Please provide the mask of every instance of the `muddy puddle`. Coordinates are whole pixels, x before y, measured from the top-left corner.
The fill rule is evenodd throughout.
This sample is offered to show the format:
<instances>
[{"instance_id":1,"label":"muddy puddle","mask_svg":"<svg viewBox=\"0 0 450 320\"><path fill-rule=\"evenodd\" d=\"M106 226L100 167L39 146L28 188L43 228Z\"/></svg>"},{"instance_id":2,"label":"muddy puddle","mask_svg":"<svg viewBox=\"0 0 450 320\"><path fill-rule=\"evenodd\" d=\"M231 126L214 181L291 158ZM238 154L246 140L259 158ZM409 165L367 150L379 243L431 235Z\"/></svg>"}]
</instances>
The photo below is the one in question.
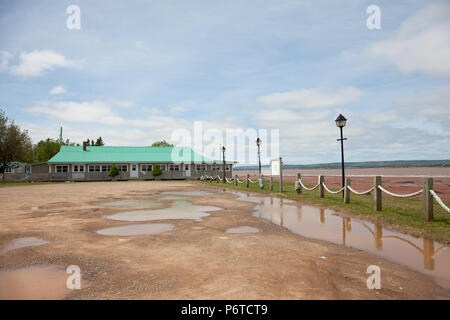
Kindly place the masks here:
<instances>
[{"instance_id":1,"label":"muddy puddle","mask_svg":"<svg viewBox=\"0 0 450 320\"><path fill-rule=\"evenodd\" d=\"M161 195L173 196L190 197L203 197L212 196L215 194L214 193L207 191L165 191L167 192L162 192Z\"/></svg>"},{"instance_id":2,"label":"muddy puddle","mask_svg":"<svg viewBox=\"0 0 450 320\"><path fill-rule=\"evenodd\" d=\"M283 199L275 197L252 195L245 193L233 191L227 191L239 196L238 200L249 201L255 204L253 215L270 221L304 237L321 240L359 249L382 257L394 262L398 263L431 276L443 287L450 289L450 248L443 244L427 239L419 238L385 229L379 224L357 219L339 216L335 211L302 204L295 201Z\"/></svg>"},{"instance_id":3,"label":"muddy puddle","mask_svg":"<svg viewBox=\"0 0 450 320\"><path fill-rule=\"evenodd\" d=\"M172 206L164 209L123 211L106 217L107 219L125 221L147 221L160 220L183 219L190 219L194 220L209 216L211 211L223 210L222 208L213 206L193 205L191 203L184 201L175 201Z\"/></svg>"},{"instance_id":4,"label":"muddy puddle","mask_svg":"<svg viewBox=\"0 0 450 320\"><path fill-rule=\"evenodd\" d=\"M39 266L13 270L0 271L0 300L36 300L59 299L65 298L71 291L66 287L67 275L63 267L53 266Z\"/></svg>"},{"instance_id":5,"label":"muddy puddle","mask_svg":"<svg viewBox=\"0 0 450 320\"><path fill-rule=\"evenodd\" d=\"M159 201L147 199L122 199L124 200L103 201L93 203L98 206L120 207L151 207L163 205Z\"/></svg>"},{"instance_id":6,"label":"muddy puddle","mask_svg":"<svg viewBox=\"0 0 450 320\"><path fill-rule=\"evenodd\" d=\"M22 237L24 238L19 238L14 240L0 251L0 255L8 252L9 251L18 249L26 247L43 245L49 243L49 242L44 240L33 237Z\"/></svg>"},{"instance_id":7,"label":"muddy puddle","mask_svg":"<svg viewBox=\"0 0 450 320\"><path fill-rule=\"evenodd\" d=\"M257 233L261 231L257 228L252 227L248 226L240 226L238 227L230 228L226 230L226 233L236 233L240 234L247 233Z\"/></svg>"},{"instance_id":8,"label":"muddy puddle","mask_svg":"<svg viewBox=\"0 0 450 320\"><path fill-rule=\"evenodd\" d=\"M148 235L157 234L173 230L174 226L171 224L154 223L156 224L144 224L130 225L115 227L107 228L99 230L96 232L102 235L113 236L123 236L144 235Z\"/></svg>"}]
</instances>

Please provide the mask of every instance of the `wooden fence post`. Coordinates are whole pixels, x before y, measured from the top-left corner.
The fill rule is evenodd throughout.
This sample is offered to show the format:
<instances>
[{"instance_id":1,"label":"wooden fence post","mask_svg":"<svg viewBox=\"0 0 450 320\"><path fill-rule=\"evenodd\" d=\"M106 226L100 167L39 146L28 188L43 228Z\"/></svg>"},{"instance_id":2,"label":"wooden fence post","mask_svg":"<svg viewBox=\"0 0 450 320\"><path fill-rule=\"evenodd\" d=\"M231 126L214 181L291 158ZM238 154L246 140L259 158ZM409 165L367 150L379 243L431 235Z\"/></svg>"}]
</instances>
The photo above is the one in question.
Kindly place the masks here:
<instances>
[{"instance_id":1,"label":"wooden fence post","mask_svg":"<svg viewBox=\"0 0 450 320\"><path fill-rule=\"evenodd\" d=\"M350 178L346 178L345 180L344 193L344 202L346 203L350 203L350 191L348 187L349 187L351 183L351 179Z\"/></svg>"},{"instance_id":2,"label":"wooden fence post","mask_svg":"<svg viewBox=\"0 0 450 320\"><path fill-rule=\"evenodd\" d=\"M249 176L251 175L247 174L246 185L247 188L249 188Z\"/></svg>"},{"instance_id":3,"label":"wooden fence post","mask_svg":"<svg viewBox=\"0 0 450 320\"><path fill-rule=\"evenodd\" d=\"M282 166L282 158L280 157L279 159L280 171L279 184L280 182L279 191L281 194L283 191L283 184L282 169L283 171Z\"/></svg>"},{"instance_id":4,"label":"wooden fence post","mask_svg":"<svg viewBox=\"0 0 450 320\"><path fill-rule=\"evenodd\" d=\"M374 206L376 211L381 211L382 209L382 192L379 188L380 185L381 187L381 176L375 176L374 179Z\"/></svg>"},{"instance_id":5,"label":"wooden fence post","mask_svg":"<svg viewBox=\"0 0 450 320\"><path fill-rule=\"evenodd\" d=\"M270 176L270 192L274 191L273 190L273 178L274 177Z\"/></svg>"},{"instance_id":6,"label":"wooden fence post","mask_svg":"<svg viewBox=\"0 0 450 320\"><path fill-rule=\"evenodd\" d=\"M324 176L320 175L319 178L319 182L320 194L320 198L324 198L324 185L323 187L324 181Z\"/></svg>"},{"instance_id":7,"label":"wooden fence post","mask_svg":"<svg viewBox=\"0 0 450 320\"><path fill-rule=\"evenodd\" d=\"M432 221L433 219L433 198L430 192L430 191L433 187L433 179L431 178L424 178L423 181L423 220L426 221Z\"/></svg>"},{"instance_id":8,"label":"wooden fence post","mask_svg":"<svg viewBox=\"0 0 450 320\"><path fill-rule=\"evenodd\" d=\"M297 180L294 186L296 186L296 188L297 194L301 194L302 192L302 187L299 181L301 178L301 174L299 173L297 173Z\"/></svg>"},{"instance_id":9,"label":"wooden fence post","mask_svg":"<svg viewBox=\"0 0 450 320\"><path fill-rule=\"evenodd\" d=\"M238 184L238 180L237 182L238 178L238 175L235 175L235 186L239 185Z\"/></svg>"}]
</instances>

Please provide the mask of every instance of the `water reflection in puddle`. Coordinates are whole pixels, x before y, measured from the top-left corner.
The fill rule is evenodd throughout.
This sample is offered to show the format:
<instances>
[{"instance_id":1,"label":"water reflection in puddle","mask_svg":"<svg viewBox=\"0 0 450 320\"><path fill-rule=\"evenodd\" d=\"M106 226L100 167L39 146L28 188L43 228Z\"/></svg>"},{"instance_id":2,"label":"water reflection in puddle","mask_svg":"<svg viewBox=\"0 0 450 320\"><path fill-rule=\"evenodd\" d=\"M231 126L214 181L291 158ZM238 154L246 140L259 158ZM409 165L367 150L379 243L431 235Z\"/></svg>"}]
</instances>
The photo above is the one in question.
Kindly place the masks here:
<instances>
[{"instance_id":1,"label":"water reflection in puddle","mask_svg":"<svg viewBox=\"0 0 450 320\"><path fill-rule=\"evenodd\" d=\"M101 206L118 207L146 207L159 206L162 204L161 203L155 200L143 199L124 199L122 200L104 201L100 202L96 202L95 205Z\"/></svg>"},{"instance_id":2,"label":"water reflection in puddle","mask_svg":"<svg viewBox=\"0 0 450 320\"><path fill-rule=\"evenodd\" d=\"M39 266L13 270L0 271L0 300L9 300L62 299L70 292L66 286L67 274L63 268L56 266Z\"/></svg>"},{"instance_id":3,"label":"water reflection in puddle","mask_svg":"<svg viewBox=\"0 0 450 320\"><path fill-rule=\"evenodd\" d=\"M105 217L112 220L129 221L148 221L157 220L180 219L199 219L211 215L207 212L221 210L221 208L212 206L194 205L188 202L182 201L176 201L171 207L162 209L148 210L137 210L121 212Z\"/></svg>"},{"instance_id":4,"label":"water reflection in puddle","mask_svg":"<svg viewBox=\"0 0 450 320\"><path fill-rule=\"evenodd\" d=\"M160 193L163 195L184 196L189 197L205 197L214 195L214 193L206 191L168 191Z\"/></svg>"},{"instance_id":5,"label":"water reflection in puddle","mask_svg":"<svg viewBox=\"0 0 450 320\"><path fill-rule=\"evenodd\" d=\"M443 287L450 288L450 251L447 246L428 239L418 238L384 229L381 225L357 219L339 216L335 211L301 204L294 201L274 197L260 196L232 191L231 192L239 196L239 200L248 201L255 203L254 216L266 219L276 224L284 227L295 233L305 237L322 240L360 249L383 257L434 277Z\"/></svg>"},{"instance_id":6,"label":"water reflection in puddle","mask_svg":"<svg viewBox=\"0 0 450 320\"><path fill-rule=\"evenodd\" d=\"M240 226L238 227L226 229L226 233L257 233L261 231L257 228L252 227L248 226Z\"/></svg>"},{"instance_id":7,"label":"water reflection in puddle","mask_svg":"<svg viewBox=\"0 0 450 320\"><path fill-rule=\"evenodd\" d=\"M153 224L144 224L121 226L102 229L96 232L103 235L114 236L123 236L142 235L146 235L157 234L173 230L173 224L162 224L157 223Z\"/></svg>"},{"instance_id":8,"label":"water reflection in puddle","mask_svg":"<svg viewBox=\"0 0 450 320\"><path fill-rule=\"evenodd\" d=\"M49 243L49 242L44 240L33 237L23 237L25 238L20 238L16 239L11 243L4 248L0 253L1 254L3 254L9 251L25 247L43 245Z\"/></svg>"}]
</instances>

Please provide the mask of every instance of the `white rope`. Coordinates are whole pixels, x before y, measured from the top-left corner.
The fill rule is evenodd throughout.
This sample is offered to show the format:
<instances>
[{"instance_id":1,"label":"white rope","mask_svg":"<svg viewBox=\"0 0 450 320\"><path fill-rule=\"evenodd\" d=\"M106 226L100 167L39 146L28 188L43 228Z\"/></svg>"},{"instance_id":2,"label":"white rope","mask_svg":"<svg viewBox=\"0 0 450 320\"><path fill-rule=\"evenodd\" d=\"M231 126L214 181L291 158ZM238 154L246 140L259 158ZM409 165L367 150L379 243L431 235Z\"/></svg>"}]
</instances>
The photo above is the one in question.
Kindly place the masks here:
<instances>
[{"instance_id":1,"label":"white rope","mask_svg":"<svg viewBox=\"0 0 450 320\"><path fill-rule=\"evenodd\" d=\"M361 195L368 194L374 190L374 187L373 187L368 190L363 192L359 192L353 189L349 186L348 185L348 189L352 192L356 194Z\"/></svg>"},{"instance_id":2,"label":"white rope","mask_svg":"<svg viewBox=\"0 0 450 320\"><path fill-rule=\"evenodd\" d=\"M333 191L327 188L327 187L324 182L323 185L326 191L330 192L328 193L336 194L342 192L344 189L344 187L343 187L340 189L336 191Z\"/></svg>"},{"instance_id":3,"label":"white rope","mask_svg":"<svg viewBox=\"0 0 450 320\"><path fill-rule=\"evenodd\" d=\"M238 183L245 183L245 180L242 181L237 178L236 178Z\"/></svg>"},{"instance_id":4,"label":"white rope","mask_svg":"<svg viewBox=\"0 0 450 320\"><path fill-rule=\"evenodd\" d=\"M302 182L300 178L299 180L298 180L301 185L305 190L310 191L311 191L317 188L320 184L320 182L317 182L319 183L315 186L311 188L306 187Z\"/></svg>"},{"instance_id":5,"label":"white rope","mask_svg":"<svg viewBox=\"0 0 450 320\"><path fill-rule=\"evenodd\" d=\"M234 181L234 179L232 179L226 178L226 182L229 183L233 183Z\"/></svg>"},{"instance_id":6,"label":"white rope","mask_svg":"<svg viewBox=\"0 0 450 320\"><path fill-rule=\"evenodd\" d=\"M450 208L446 206L442 200L440 198L435 192L434 190L430 190L430 192L432 195L441 206L443 209L450 213Z\"/></svg>"},{"instance_id":7,"label":"white rope","mask_svg":"<svg viewBox=\"0 0 450 320\"><path fill-rule=\"evenodd\" d=\"M420 189L419 191L409 194L396 194L389 191L385 189L381 186L378 186L380 190L386 193L391 196L404 198L411 197L421 194L423 191L423 189Z\"/></svg>"},{"instance_id":8,"label":"white rope","mask_svg":"<svg viewBox=\"0 0 450 320\"><path fill-rule=\"evenodd\" d=\"M251 183L256 183L259 181L254 181L249 178L248 177L248 181Z\"/></svg>"}]
</instances>

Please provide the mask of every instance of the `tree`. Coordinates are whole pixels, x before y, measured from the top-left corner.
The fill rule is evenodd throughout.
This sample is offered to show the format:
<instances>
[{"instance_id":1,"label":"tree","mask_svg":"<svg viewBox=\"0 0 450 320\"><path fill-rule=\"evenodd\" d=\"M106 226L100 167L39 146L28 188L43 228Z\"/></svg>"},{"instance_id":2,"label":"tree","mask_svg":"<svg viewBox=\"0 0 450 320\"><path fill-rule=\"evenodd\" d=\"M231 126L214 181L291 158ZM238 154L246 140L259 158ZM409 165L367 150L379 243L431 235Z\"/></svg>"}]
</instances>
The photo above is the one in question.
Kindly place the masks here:
<instances>
[{"instance_id":1,"label":"tree","mask_svg":"<svg viewBox=\"0 0 450 320\"><path fill-rule=\"evenodd\" d=\"M44 140L39 141L37 145L35 145L34 150L34 157L33 161L36 162L45 162L52 158L55 155L60 151L61 145L58 141L48 138Z\"/></svg>"},{"instance_id":2,"label":"tree","mask_svg":"<svg viewBox=\"0 0 450 320\"><path fill-rule=\"evenodd\" d=\"M153 147L174 147L174 145L167 142L165 141L167 140L161 140L163 141L158 141L153 143L152 146Z\"/></svg>"},{"instance_id":3,"label":"tree","mask_svg":"<svg viewBox=\"0 0 450 320\"><path fill-rule=\"evenodd\" d=\"M162 175L162 171L160 167L158 166L160 165L155 165L152 170L152 173L155 178L155 180L156 180L158 176Z\"/></svg>"},{"instance_id":4,"label":"tree","mask_svg":"<svg viewBox=\"0 0 450 320\"><path fill-rule=\"evenodd\" d=\"M12 121L7 118L4 111L0 109L0 173L3 174L8 164L15 161L24 162L30 162L32 159L32 143L27 131L22 129Z\"/></svg>"},{"instance_id":5,"label":"tree","mask_svg":"<svg viewBox=\"0 0 450 320\"><path fill-rule=\"evenodd\" d=\"M108 173L108 176L112 177L113 178L114 178L119 175L119 172L116 166L114 165L112 165Z\"/></svg>"},{"instance_id":6,"label":"tree","mask_svg":"<svg viewBox=\"0 0 450 320\"><path fill-rule=\"evenodd\" d=\"M96 140L95 145L96 146L104 146L104 143L101 136Z\"/></svg>"}]
</instances>

